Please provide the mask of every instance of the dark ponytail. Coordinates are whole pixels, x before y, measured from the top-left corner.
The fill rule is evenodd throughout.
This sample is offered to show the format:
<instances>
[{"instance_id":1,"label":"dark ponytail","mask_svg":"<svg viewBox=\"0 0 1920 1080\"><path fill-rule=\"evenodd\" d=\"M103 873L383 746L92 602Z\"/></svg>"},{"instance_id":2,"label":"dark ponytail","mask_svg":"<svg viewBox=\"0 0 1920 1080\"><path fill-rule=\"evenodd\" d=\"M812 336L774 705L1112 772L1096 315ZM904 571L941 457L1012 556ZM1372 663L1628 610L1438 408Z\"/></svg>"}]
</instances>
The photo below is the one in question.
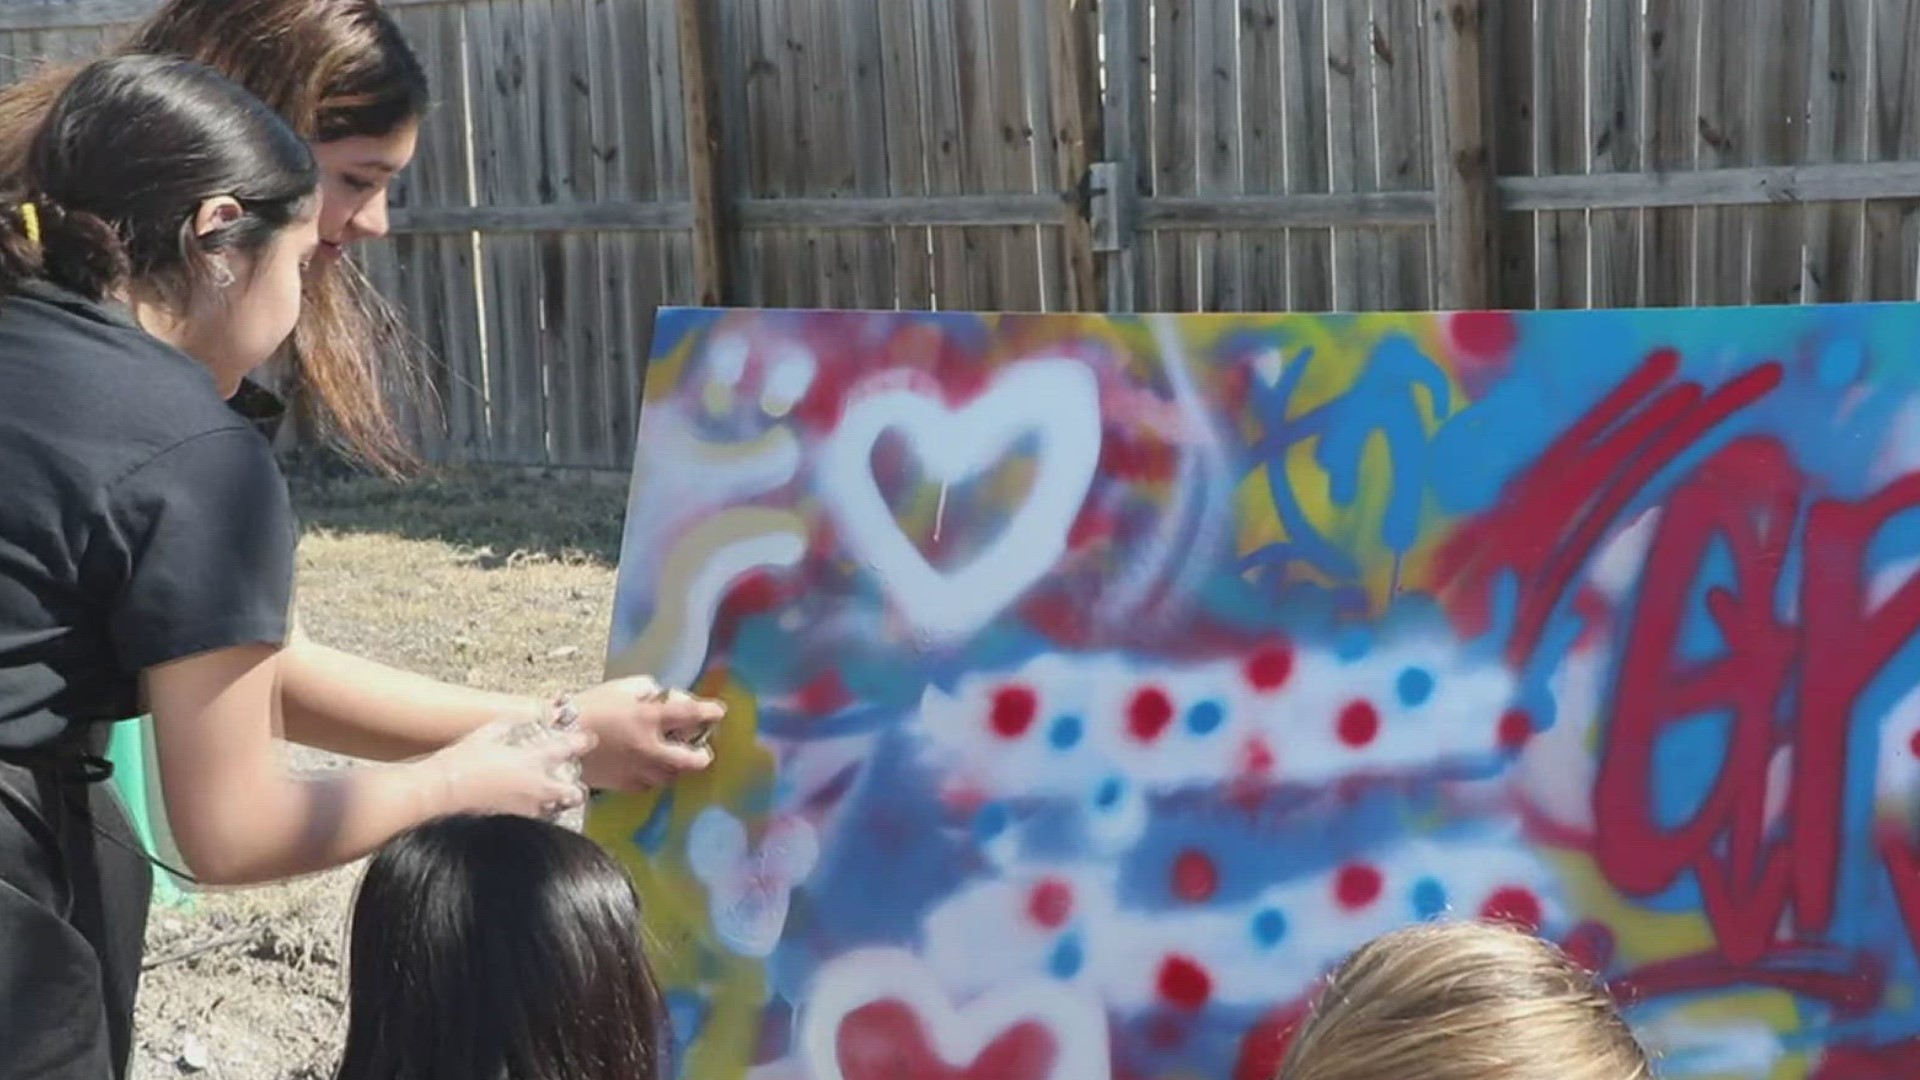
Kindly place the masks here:
<instances>
[{"instance_id":1,"label":"dark ponytail","mask_svg":"<svg viewBox=\"0 0 1920 1080\"><path fill-rule=\"evenodd\" d=\"M128 276L127 257L117 232L105 221L92 213L68 211L58 203L44 197L34 200L9 199L0 215L0 295L11 293L27 280L42 279L96 301Z\"/></svg>"},{"instance_id":2,"label":"dark ponytail","mask_svg":"<svg viewBox=\"0 0 1920 1080\"><path fill-rule=\"evenodd\" d=\"M96 62L81 69L57 99L33 141L13 195L0 200L0 295L10 294L28 280L41 279L96 301L120 284L136 285L182 304L205 274L207 256L223 249L253 254L300 214L316 189L317 173L308 145L259 100L207 67L170 57L123 56ZM204 235L194 234L194 217L205 199L232 196L243 208L243 217Z\"/></svg>"}]
</instances>

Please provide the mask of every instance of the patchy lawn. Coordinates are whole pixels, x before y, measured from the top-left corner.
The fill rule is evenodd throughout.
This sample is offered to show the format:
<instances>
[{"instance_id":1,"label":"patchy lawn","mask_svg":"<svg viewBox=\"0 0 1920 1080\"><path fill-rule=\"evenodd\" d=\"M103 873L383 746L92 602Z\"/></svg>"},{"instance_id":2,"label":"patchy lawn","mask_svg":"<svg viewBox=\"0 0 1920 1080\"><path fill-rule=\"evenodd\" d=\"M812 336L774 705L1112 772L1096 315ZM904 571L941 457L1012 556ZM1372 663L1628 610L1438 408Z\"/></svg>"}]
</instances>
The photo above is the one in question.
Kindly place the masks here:
<instances>
[{"instance_id":1,"label":"patchy lawn","mask_svg":"<svg viewBox=\"0 0 1920 1080\"><path fill-rule=\"evenodd\" d=\"M597 682L606 646L625 490L565 479L537 480L475 472L452 473L400 486L305 466L293 470L295 500L305 528L299 559L298 608L306 631L328 644L449 681L495 689L546 694ZM357 868L351 867L290 884L196 897L183 907L155 909L148 936L148 964L139 1006L135 1077L143 1080L192 1074L225 1080L329 1077L343 1031L345 917ZM332 764L308 752L305 763Z\"/></svg>"}]
</instances>

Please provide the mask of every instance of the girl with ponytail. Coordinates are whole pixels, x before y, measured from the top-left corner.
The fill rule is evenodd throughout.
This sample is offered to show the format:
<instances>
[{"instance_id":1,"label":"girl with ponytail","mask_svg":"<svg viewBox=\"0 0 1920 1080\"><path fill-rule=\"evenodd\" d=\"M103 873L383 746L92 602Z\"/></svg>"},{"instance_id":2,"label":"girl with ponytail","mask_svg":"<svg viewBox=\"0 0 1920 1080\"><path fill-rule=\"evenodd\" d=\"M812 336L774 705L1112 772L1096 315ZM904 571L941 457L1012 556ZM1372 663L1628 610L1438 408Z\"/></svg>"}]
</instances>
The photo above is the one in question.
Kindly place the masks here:
<instances>
[{"instance_id":1,"label":"girl with ponytail","mask_svg":"<svg viewBox=\"0 0 1920 1080\"><path fill-rule=\"evenodd\" d=\"M148 710L173 840L195 876L212 884L243 884L306 874L361 857L400 832L447 813L552 814L585 798L567 764L592 746L592 735L568 729L535 741L495 724L398 767L295 776L283 770L274 743L277 721L289 712L283 691L295 534L286 488L265 438L226 405L243 380L282 347L300 317L304 276L319 247L316 162L306 142L266 105L211 69L181 59L134 55L89 64L67 82L30 143L0 208L0 1080L93 1080L126 1074L152 870L110 786L102 752L108 723Z\"/></svg>"}]
</instances>

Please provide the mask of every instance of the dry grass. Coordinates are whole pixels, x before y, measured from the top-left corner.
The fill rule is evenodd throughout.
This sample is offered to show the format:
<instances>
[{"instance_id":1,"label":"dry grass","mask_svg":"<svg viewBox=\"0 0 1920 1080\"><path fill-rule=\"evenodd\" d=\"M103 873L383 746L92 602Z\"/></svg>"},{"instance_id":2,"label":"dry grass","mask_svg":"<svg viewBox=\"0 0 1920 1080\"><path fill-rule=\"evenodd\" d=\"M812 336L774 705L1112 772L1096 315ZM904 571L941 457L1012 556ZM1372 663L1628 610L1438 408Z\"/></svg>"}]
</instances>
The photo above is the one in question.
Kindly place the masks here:
<instances>
[{"instance_id":1,"label":"dry grass","mask_svg":"<svg viewBox=\"0 0 1920 1080\"><path fill-rule=\"evenodd\" d=\"M333 474L312 466L294 470L295 499L307 531L300 550L298 606L304 626L317 640L441 679L489 688L542 694L596 682L605 649L625 492L566 480L544 481L465 473L399 486ZM355 874L350 868L276 887L197 897L186 907L156 910L148 933L148 962L163 961L143 982L138 1021L137 1078L177 1077L189 1071L181 1060L191 1041L205 1052L191 1054L201 1076L229 1080L327 1077L342 1031L344 920Z\"/></svg>"}]
</instances>

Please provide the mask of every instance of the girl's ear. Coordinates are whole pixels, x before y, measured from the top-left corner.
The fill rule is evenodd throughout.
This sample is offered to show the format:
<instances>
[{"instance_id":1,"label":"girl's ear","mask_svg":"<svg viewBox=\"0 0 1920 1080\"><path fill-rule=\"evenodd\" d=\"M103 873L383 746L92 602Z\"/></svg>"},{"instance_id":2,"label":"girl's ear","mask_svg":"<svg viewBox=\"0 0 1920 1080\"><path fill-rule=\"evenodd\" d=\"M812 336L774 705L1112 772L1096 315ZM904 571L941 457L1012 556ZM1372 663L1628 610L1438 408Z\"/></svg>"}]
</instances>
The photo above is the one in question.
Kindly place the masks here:
<instances>
[{"instance_id":1,"label":"girl's ear","mask_svg":"<svg viewBox=\"0 0 1920 1080\"><path fill-rule=\"evenodd\" d=\"M245 212L238 200L230 196L223 195L206 199L201 202L194 215L193 230L196 238L202 238L219 229L229 226L242 218Z\"/></svg>"}]
</instances>

